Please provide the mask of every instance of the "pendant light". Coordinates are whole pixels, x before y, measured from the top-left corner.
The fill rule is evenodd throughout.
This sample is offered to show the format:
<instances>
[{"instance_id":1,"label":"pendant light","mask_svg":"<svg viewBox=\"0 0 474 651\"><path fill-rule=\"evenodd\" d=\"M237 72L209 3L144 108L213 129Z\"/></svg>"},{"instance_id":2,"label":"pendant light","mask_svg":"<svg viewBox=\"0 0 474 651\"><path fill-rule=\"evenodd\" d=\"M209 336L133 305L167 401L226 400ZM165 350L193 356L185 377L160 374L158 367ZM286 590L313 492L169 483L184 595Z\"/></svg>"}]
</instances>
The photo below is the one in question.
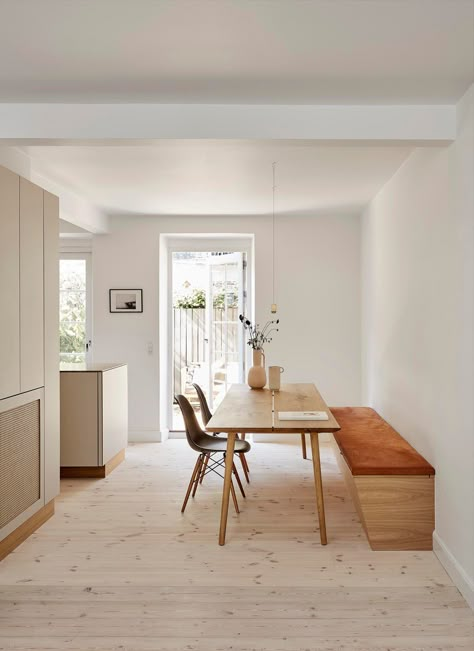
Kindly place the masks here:
<instances>
[{"instance_id":1,"label":"pendant light","mask_svg":"<svg viewBox=\"0 0 474 651\"><path fill-rule=\"evenodd\" d=\"M276 162L272 162L272 181L273 179L272 188L272 296L271 313L273 314L277 312L277 306L275 298L275 193L276 187L275 183L276 167Z\"/></svg>"}]
</instances>

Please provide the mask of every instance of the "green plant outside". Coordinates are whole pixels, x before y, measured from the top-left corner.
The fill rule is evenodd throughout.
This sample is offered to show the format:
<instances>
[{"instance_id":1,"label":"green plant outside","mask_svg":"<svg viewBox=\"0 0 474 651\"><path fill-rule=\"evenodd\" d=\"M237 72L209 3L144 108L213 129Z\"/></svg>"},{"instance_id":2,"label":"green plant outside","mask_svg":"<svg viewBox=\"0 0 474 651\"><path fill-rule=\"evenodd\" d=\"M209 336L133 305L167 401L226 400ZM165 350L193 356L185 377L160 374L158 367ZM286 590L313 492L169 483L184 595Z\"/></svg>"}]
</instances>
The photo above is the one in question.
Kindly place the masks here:
<instances>
[{"instance_id":1,"label":"green plant outside","mask_svg":"<svg viewBox=\"0 0 474 651\"><path fill-rule=\"evenodd\" d=\"M190 294L179 297L175 297L174 304L175 308L187 309L206 308L206 295L204 290L200 289L194 289ZM236 291L226 292L222 291L214 295L213 302L213 308L224 308L227 295L227 307L233 308L238 306L238 295Z\"/></svg>"}]
</instances>

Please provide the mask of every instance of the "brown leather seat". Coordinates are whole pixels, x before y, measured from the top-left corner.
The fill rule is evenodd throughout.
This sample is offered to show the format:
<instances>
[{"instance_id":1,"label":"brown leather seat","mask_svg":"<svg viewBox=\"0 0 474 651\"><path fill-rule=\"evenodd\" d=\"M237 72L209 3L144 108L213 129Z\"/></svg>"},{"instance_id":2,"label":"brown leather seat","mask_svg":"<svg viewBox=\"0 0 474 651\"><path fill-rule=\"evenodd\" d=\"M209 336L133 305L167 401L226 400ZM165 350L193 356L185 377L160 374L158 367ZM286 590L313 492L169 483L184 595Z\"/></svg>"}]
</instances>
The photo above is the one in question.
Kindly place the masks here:
<instances>
[{"instance_id":1,"label":"brown leather seat","mask_svg":"<svg viewBox=\"0 0 474 651\"><path fill-rule=\"evenodd\" d=\"M353 475L435 475L435 470L409 443L372 408L364 407L334 407L331 411L341 427L340 431L334 433L334 437Z\"/></svg>"}]
</instances>

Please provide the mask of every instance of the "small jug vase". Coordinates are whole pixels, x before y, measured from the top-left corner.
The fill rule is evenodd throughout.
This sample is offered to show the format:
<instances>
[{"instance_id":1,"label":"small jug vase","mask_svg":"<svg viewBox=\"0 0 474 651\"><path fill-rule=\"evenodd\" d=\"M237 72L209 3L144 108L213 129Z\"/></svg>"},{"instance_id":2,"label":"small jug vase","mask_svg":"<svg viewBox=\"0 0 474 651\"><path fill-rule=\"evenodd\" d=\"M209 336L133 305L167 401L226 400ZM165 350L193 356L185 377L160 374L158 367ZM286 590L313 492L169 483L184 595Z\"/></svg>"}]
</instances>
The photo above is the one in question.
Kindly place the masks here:
<instances>
[{"instance_id":1,"label":"small jug vase","mask_svg":"<svg viewBox=\"0 0 474 651\"><path fill-rule=\"evenodd\" d=\"M249 369L248 376L248 384L251 389L262 389L265 385L267 380L266 376L265 365L265 358L264 354L262 350L253 350L253 366Z\"/></svg>"}]
</instances>

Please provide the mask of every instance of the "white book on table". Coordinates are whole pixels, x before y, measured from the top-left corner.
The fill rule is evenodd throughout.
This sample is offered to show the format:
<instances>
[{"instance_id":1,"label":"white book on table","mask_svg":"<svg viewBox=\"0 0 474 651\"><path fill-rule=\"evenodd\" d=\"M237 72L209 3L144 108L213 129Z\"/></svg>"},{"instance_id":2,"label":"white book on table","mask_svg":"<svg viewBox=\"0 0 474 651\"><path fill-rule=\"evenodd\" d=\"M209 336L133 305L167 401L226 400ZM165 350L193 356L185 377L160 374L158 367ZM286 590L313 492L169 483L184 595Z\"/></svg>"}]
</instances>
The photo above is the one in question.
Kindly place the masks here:
<instances>
[{"instance_id":1,"label":"white book on table","mask_svg":"<svg viewBox=\"0 0 474 651\"><path fill-rule=\"evenodd\" d=\"M279 411L278 416L279 420L297 420L308 421L312 420L319 421L324 421L329 419L327 412L323 411Z\"/></svg>"}]
</instances>

